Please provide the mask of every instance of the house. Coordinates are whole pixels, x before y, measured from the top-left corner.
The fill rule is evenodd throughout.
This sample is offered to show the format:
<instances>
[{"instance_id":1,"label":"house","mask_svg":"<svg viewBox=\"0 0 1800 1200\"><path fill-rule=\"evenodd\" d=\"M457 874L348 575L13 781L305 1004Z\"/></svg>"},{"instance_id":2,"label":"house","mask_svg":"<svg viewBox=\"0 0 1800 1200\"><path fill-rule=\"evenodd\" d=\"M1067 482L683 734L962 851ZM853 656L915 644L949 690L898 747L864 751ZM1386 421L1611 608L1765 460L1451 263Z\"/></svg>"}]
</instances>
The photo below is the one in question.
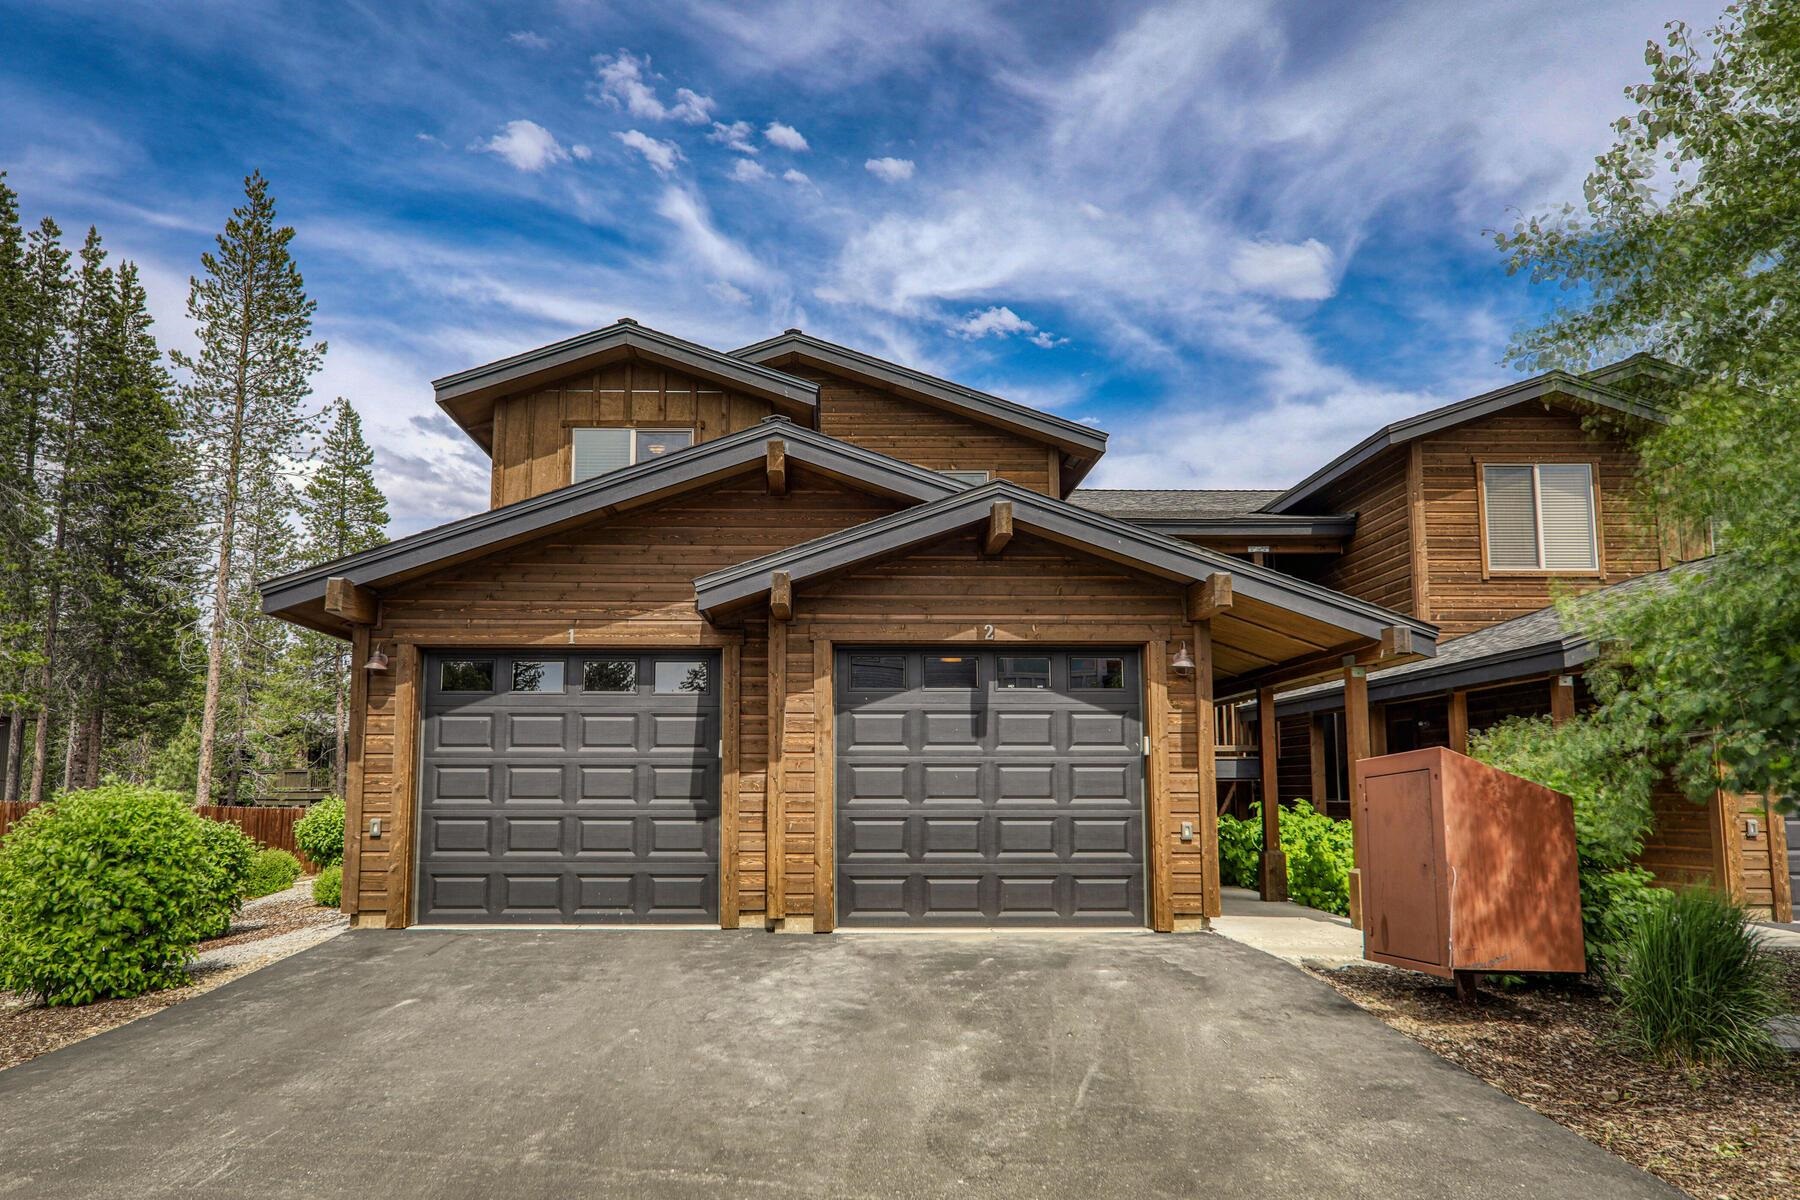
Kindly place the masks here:
<instances>
[{"instance_id":1,"label":"house","mask_svg":"<svg viewBox=\"0 0 1800 1200\"><path fill-rule=\"evenodd\" d=\"M1579 628L1569 628L1552 601L1562 594L1617 594L1662 584L1676 565L1709 552L1706 538L1661 528L1637 487L1636 435L1663 419L1656 400L1680 375L1668 364L1642 354L1582 377L1554 371L1388 425L1283 492L1078 492L1076 502L1215 548L1239 553L1434 623L1443 638L1433 659L1374 668L1348 685L1367 694L1367 729L1353 729L1342 681L1283 692L1275 701L1276 721L1265 749L1256 719L1226 720L1241 757L1219 770L1224 802L1243 814L1252 798L1310 801L1335 817L1350 816L1349 763L1359 756L1441 745L1465 751L1469 734L1512 716L1568 716L1591 703L1582 675L1597 649ZM1703 810L1668 786L1657 796L1657 822L1640 861L1671 886L1709 878L1751 908L1787 921L1792 911L1786 828L1768 799L1716 792ZM1318 522L1303 530L1269 523L1277 519Z\"/></svg>"},{"instance_id":2,"label":"house","mask_svg":"<svg viewBox=\"0 0 1800 1200\"><path fill-rule=\"evenodd\" d=\"M723 353L626 321L435 381L438 404L492 459L491 510L262 584L264 611L353 642L349 786L344 904L359 924L662 922L825 932L838 926L1043 925L1193 928L1219 911L1215 821L1220 787L1276 790L1277 693L1336 679L1349 684L1339 760L1368 751L1370 671L1435 661L1442 625L1460 634L1543 608L1581 529L1568 516L1580 466L1592 492L1593 586L1661 569L1674 555L1634 505L1628 438L1583 428L1656 421L1650 361L1601 379L1553 373L1387 429L1288 491L1124 493L1078 489L1107 446L1101 431L799 332ZM1484 504L1517 520L1522 481L1545 494L1552 568L1524 571L1480 538ZM1491 501L1473 497L1462 478L1478 470L1494 481Z\"/></svg>"},{"instance_id":3,"label":"house","mask_svg":"<svg viewBox=\"0 0 1800 1200\"><path fill-rule=\"evenodd\" d=\"M264 611L352 641L356 663L351 709L344 903L359 925L476 922L675 922L825 931L837 925L1117 925L1191 929L1217 912L1215 704L1271 685L1315 681L1355 664L1429 657L1438 637L1431 624L1317 583L1068 502L1107 444L1103 432L794 331L726 354L627 321L435 382L441 408L493 458L491 510L262 584Z\"/></svg>"}]
</instances>

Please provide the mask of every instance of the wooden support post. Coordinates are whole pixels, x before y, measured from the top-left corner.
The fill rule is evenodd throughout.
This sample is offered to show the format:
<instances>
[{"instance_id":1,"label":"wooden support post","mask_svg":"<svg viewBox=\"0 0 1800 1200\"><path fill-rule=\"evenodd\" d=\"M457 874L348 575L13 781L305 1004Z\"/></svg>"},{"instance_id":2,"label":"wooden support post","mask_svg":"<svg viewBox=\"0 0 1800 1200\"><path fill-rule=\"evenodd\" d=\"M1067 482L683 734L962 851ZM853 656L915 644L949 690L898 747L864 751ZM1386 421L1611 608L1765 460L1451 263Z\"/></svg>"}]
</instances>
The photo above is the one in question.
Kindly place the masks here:
<instances>
[{"instance_id":1,"label":"wooden support post","mask_svg":"<svg viewBox=\"0 0 1800 1200\"><path fill-rule=\"evenodd\" d=\"M1280 844L1279 825L1280 818L1278 768L1279 734L1274 688L1260 689L1257 696L1259 729L1260 777L1263 835L1263 855L1260 882L1261 897L1266 901L1285 901L1288 897L1286 860Z\"/></svg>"},{"instance_id":2,"label":"wooden support post","mask_svg":"<svg viewBox=\"0 0 1800 1200\"><path fill-rule=\"evenodd\" d=\"M821 933L832 932L835 928L835 714L833 659L833 643L827 639L813 639L814 658L813 699L815 710L814 766L815 778L815 842L813 930Z\"/></svg>"},{"instance_id":3,"label":"wooden support post","mask_svg":"<svg viewBox=\"0 0 1800 1200\"><path fill-rule=\"evenodd\" d=\"M1346 665L1344 670L1346 769L1351 814L1354 864L1349 876L1349 901L1351 926L1362 929L1361 894L1361 874L1363 847L1359 798L1355 784L1357 764L1371 756L1370 729L1366 668L1358 665Z\"/></svg>"},{"instance_id":4,"label":"wooden support post","mask_svg":"<svg viewBox=\"0 0 1800 1200\"><path fill-rule=\"evenodd\" d=\"M737 929L740 924L739 873L740 843L740 693L741 649L734 642L721 649L721 739L719 911L721 929Z\"/></svg>"},{"instance_id":5,"label":"wooden support post","mask_svg":"<svg viewBox=\"0 0 1800 1200\"><path fill-rule=\"evenodd\" d=\"M765 465L768 495L781 496L787 494L787 466L784 440L772 439L766 445Z\"/></svg>"},{"instance_id":6,"label":"wooden support post","mask_svg":"<svg viewBox=\"0 0 1800 1200\"><path fill-rule=\"evenodd\" d=\"M1762 812L1767 828L1772 876L1772 917L1776 923L1789 923L1794 920L1791 878L1787 869L1789 849L1785 816L1765 794Z\"/></svg>"},{"instance_id":7,"label":"wooden support post","mask_svg":"<svg viewBox=\"0 0 1800 1200\"><path fill-rule=\"evenodd\" d=\"M990 507L987 528L983 541L983 553L990 556L1000 555L1013 536L1013 505L1010 500L995 501Z\"/></svg>"},{"instance_id":8,"label":"wooden support post","mask_svg":"<svg viewBox=\"0 0 1800 1200\"><path fill-rule=\"evenodd\" d=\"M771 614L768 626L768 698L766 790L765 797L766 860L765 877L766 882L765 915L771 922L785 917L785 804L783 746L785 729L787 633L788 625Z\"/></svg>"},{"instance_id":9,"label":"wooden support post","mask_svg":"<svg viewBox=\"0 0 1800 1200\"><path fill-rule=\"evenodd\" d=\"M1469 737L1467 691L1462 689L1458 689L1451 692L1448 703L1448 734L1449 748L1460 754L1467 754Z\"/></svg>"},{"instance_id":10,"label":"wooden support post","mask_svg":"<svg viewBox=\"0 0 1800 1200\"><path fill-rule=\"evenodd\" d=\"M421 653L416 643L400 642L397 647L392 805L388 853L386 928L401 929L410 924L414 813L417 803L417 763L421 715L420 700Z\"/></svg>"},{"instance_id":11,"label":"wooden support post","mask_svg":"<svg viewBox=\"0 0 1800 1200\"><path fill-rule=\"evenodd\" d=\"M1316 811L1326 813L1328 806L1328 787L1325 751L1325 734L1324 721L1319 715L1309 716L1309 756L1311 801Z\"/></svg>"},{"instance_id":12,"label":"wooden support post","mask_svg":"<svg viewBox=\"0 0 1800 1200\"><path fill-rule=\"evenodd\" d=\"M1193 624L1194 688L1197 730L1197 780L1202 880L1202 914L1209 919L1222 915L1218 850L1217 754L1213 676L1215 670L1210 619Z\"/></svg>"},{"instance_id":13,"label":"wooden support post","mask_svg":"<svg viewBox=\"0 0 1800 1200\"><path fill-rule=\"evenodd\" d=\"M787 571L773 571L770 578L769 608L771 618L778 622L786 622L791 620L793 615L793 600L791 578Z\"/></svg>"},{"instance_id":14,"label":"wooden support post","mask_svg":"<svg viewBox=\"0 0 1800 1200\"><path fill-rule=\"evenodd\" d=\"M372 625L377 621L379 610L379 598L373 590L355 584L346 577L332 577L327 580L324 603L325 612L356 625ZM365 658L354 665L360 668Z\"/></svg>"},{"instance_id":15,"label":"wooden support post","mask_svg":"<svg viewBox=\"0 0 1800 1200\"><path fill-rule=\"evenodd\" d=\"M1553 723L1560 725L1572 719L1575 715L1574 681L1572 675L1558 675L1553 682L1551 696L1551 712Z\"/></svg>"},{"instance_id":16,"label":"wooden support post","mask_svg":"<svg viewBox=\"0 0 1800 1200\"><path fill-rule=\"evenodd\" d=\"M353 917L358 912L361 848L365 832L364 807L365 752L368 699L368 672L363 668L369 657L370 631L367 626L357 626L352 631L351 672L349 685L345 775L345 842L340 905L341 911Z\"/></svg>"},{"instance_id":17,"label":"wooden support post","mask_svg":"<svg viewBox=\"0 0 1800 1200\"><path fill-rule=\"evenodd\" d=\"M1388 753L1388 735L1387 704L1370 704L1370 727L1369 732L1370 752L1372 756L1381 756Z\"/></svg>"},{"instance_id":18,"label":"wooden support post","mask_svg":"<svg viewBox=\"0 0 1800 1200\"><path fill-rule=\"evenodd\" d=\"M1187 585L1185 594L1187 619L1191 622L1206 621L1231 608L1233 592L1232 576L1228 573L1216 572L1201 581Z\"/></svg>"},{"instance_id":19,"label":"wooden support post","mask_svg":"<svg viewBox=\"0 0 1800 1200\"><path fill-rule=\"evenodd\" d=\"M1150 791L1150 835L1147 839L1150 855L1150 927L1156 932L1172 932L1174 927L1171 842L1173 821L1167 757L1166 730L1168 722L1168 662L1166 641L1156 640L1146 645L1145 662L1146 689L1145 730L1149 746L1146 778Z\"/></svg>"}]
</instances>

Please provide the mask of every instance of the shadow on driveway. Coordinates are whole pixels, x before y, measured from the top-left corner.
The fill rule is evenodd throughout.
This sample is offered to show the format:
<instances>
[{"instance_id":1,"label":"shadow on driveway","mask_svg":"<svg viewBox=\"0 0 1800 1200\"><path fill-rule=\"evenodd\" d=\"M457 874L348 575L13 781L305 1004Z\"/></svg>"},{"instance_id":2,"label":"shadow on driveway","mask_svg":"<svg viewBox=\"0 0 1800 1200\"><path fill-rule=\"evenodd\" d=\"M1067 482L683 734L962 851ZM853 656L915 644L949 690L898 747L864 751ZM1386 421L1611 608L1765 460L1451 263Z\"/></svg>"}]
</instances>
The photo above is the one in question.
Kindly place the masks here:
<instances>
[{"instance_id":1,"label":"shadow on driveway","mask_svg":"<svg viewBox=\"0 0 1800 1200\"><path fill-rule=\"evenodd\" d=\"M1405 1039L1316 981L1249 948L1209 935L1080 934L771 936L757 932L406 932L356 931L185 1004L0 1074L0 1196L404 1197L731 1196L1281 1197L1672 1197L1678 1194Z\"/></svg>"}]
</instances>

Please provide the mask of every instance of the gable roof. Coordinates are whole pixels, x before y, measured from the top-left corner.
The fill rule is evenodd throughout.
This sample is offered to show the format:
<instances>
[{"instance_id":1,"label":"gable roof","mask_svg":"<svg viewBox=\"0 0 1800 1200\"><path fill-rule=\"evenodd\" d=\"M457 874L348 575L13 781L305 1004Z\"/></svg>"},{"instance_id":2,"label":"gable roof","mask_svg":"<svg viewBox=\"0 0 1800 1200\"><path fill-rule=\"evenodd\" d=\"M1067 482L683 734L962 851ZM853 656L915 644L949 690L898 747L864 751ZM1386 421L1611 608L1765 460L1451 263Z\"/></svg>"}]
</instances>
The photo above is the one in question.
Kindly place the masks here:
<instances>
[{"instance_id":1,"label":"gable roof","mask_svg":"<svg viewBox=\"0 0 1800 1200\"><path fill-rule=\"evenodd\" d=\"M707 616L754 601L769 592L774 571L784 571L795 585L947 536L986 519L995 501L1011 502L1014 525L1177 583L1199 582L1218 572L1232 575L1234 596L1290 612L1348 633L1352 638L1376 640L1390 627L1403 626L1412 632L1415 653L1433 654L1436 627L1302 580L1083 509L1000 479L702 576L695 581L697 608Z\"/></svg>"},{"instance_id":2,"label":"gable roof","mask_svg":"<svg viewBox=\"0 0 1800 1200\"><path fill-rule=\"evenodd\" d=\"M779 363L797 358L964 413L985 423L999 425L1058 446L1082 464L1081 473L1105 451L1108 435L1103 431L805 334L796 328L731 352L733 357L756 363Z\"/></svg>"},{"instance_id":3,"label":"gable roof","mask_svg":"<svg viewBox=\"0 0 1800 1200\"><path fill-rule=\"evenodd\" d=\"M389 585L601 516L736 474L765 460L769 442L782 441L788 458L864 488L914 502L932 501L962 491L965 485L933 471L803 428L782 417L772 417L748 429L396 540L374 548L259 583L263 610L327 632L341 632L341 623L323 617L320 609L328 579L342 576L363 587Z\"/></svg>"},{"instance_id":4,"label":"gable roof","mask_svg":"<svg viewBox=\"0 0 1800 1200\"><path fill-rule=\"evenodd\" d=\"M1435 658L1370 672L1367 683L1371 702L1398 701L1460 688L1485 686L1571 670L1593 660L1599 648L1587 631L1571 620L1558 605L1550 606L1442 643ZM1643 575L1581 595L1575 602L1578 617L1580 608L1639 591L1667 588L1679 577L1710 570L1710 557ZM1342 683L1325 683L1283 694L1278 700L1278 712L1283 716L1333 709L1342 705Z\"/></svg>"},{"instance_id":5,"label":"gable roof","mask_svg":"<svg viewBox=\"0 0 1800 1200\"><path fill-rule=\"evenodd\" d=\"M1383 451L1488 415L1530 400L1559 395L1640 420L1660 423L1667 420L1661 409L1614 389L1558 369L1538 376L1389 424L1331 461L1268 503L1263 511L1282 514L1307 501Z\"/></svg>"},{"instance_id":6,"label":"gable roof","mask_svg":"<svg viewBox=\"0 0 1800 1200\"><path fill-rule=\"evenodd\" d=\"M642 326L630 318L621 318L612 325L432 381L438 405L482 446L491 450L491 422L495 399L554 381L602 359L632 355L714 381L732 389L762 398L806 420L816 409L818 388L815 383Z\"/></svg>"}]
</instances>

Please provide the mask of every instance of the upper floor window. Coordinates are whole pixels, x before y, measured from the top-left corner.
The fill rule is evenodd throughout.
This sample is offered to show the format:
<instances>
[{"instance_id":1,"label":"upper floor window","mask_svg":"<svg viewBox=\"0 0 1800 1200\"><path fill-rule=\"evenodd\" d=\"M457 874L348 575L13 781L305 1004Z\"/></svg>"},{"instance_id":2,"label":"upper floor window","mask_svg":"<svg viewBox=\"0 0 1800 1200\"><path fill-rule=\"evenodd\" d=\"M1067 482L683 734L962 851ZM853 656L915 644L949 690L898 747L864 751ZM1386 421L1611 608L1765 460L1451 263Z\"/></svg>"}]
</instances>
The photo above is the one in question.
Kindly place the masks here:
<instances>
[{"instance_id":1,"label":"upper floor window","mask_svg":"<svg viewBox=\"0 0 1800 1200\"><path fill-rule=\"evenodd\" d=\"M693 445L694 436L692 429L659 430L623 428L584 428L572 430L572 482L578 482L634 464L645 462Z\"/></svg>"},{"instance_id":2,"label":"upper floor window","mask_svg":"<svg viewBox=\"0 0 1800 1200\"><path fill-rule=\"evenodd\" d=\"M1599 568L1592 467L1585 463L1550 463L1529 465L1483 465L1482 478L1487 566L1494 571L1524 570L1590 572Z\"/></svg>"},{"instance_id":3,"label":"upper floor window","mask_svg":"<svg viewBox=\"0 0 1800 1200\"><path fill-rule=\"evenodd\" d=\"M947 470L940 473L952 479L971 487L987 483L991 479L990 472L983 470Z\"/></svg>"}]
</instances>

